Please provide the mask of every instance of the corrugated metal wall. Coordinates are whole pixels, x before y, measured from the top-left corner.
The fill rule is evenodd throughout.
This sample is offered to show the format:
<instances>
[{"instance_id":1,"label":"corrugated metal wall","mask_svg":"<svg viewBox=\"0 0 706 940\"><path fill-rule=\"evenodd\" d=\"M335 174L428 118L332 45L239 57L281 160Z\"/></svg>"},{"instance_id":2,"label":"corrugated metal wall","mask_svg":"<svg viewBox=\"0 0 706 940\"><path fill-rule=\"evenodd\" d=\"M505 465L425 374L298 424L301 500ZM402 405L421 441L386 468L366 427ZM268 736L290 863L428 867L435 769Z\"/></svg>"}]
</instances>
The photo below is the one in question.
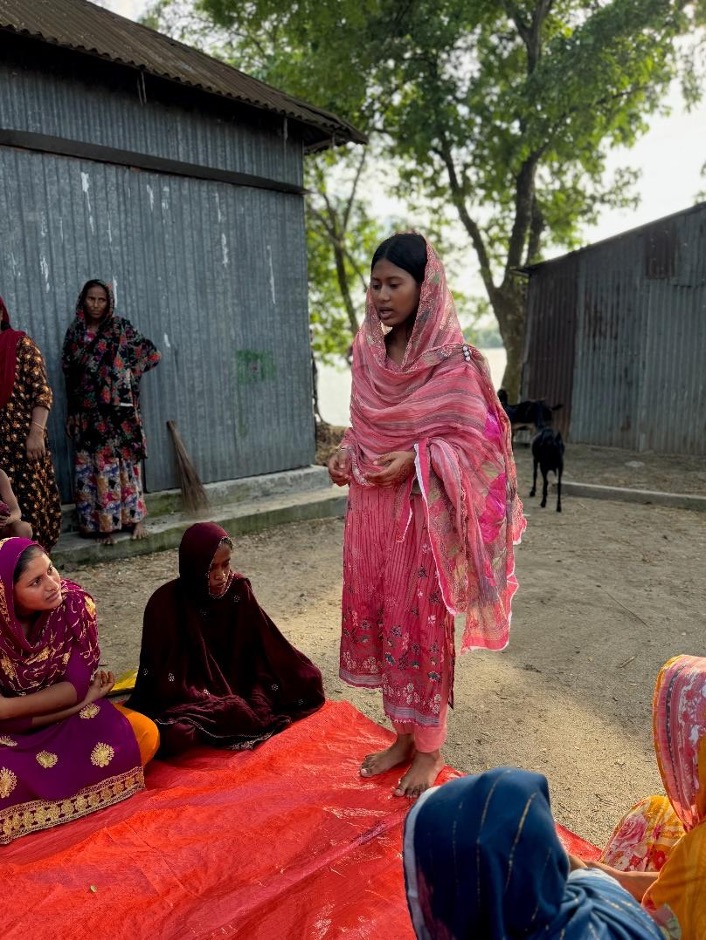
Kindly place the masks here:
<instances>
[{"instance_id":1,"label":"corrugated metal wall","mask_svg":"<svg viewBox=\"0 0 706 940\"><path fill-rule=\"evenodd\" d=\"M570 436L573 441L668 453L706 454L706 382L703 357L706 346L706 204L535 268L530 274L528 308L527 371L531 378L524 391L555 387L570 363L572 378ZM559 337L545 326L559 319L558 306L566 302L572 280L575 286L575 351L572 357L567 336Z\"/></svg>"},{"instance_id":2,"label":"corrugated metal wall","mask_svg":"<svg viewBox=\"0 0 706 940\"><path fill-rule=\"evenodd\" d=\"M222 118L171 103L149 100L144 104L140 103L136 76L132 89L125 88L123 74L117 74L114 85L109 87L82 78L77 65L76 74L66 75L63 61L60 70L45 72L19 65L0 62L0 127L49 135L211 167L252 174L301 186L303 170L302 142L286 133L283 118L281 136L276 136L264 129ZM47 46L47 58L51 64L52 48Z\"/></svg>"},{"instance_id":3,"label":"corrugated metal wall","mask_svg":"<svg viewBox=\"0 0 706 940\"><path fill-rule=\"evenodd\" d=\"M543 399L551 406L560 404L561 408L554 413L553 425L566 435L569 428L572 404L574 355L576 332L576 305L577 281L575 265L567 264L549 276L538 277L528 297L527 326L522 381L523 398Z\"/></svg>"},{"instance_id":4,"label":"corrugated metal wall","mask_svg":"<svg viewBox=\"0 0 706 940\"><path fill-rule=\"evenodd\" d=\"M62 429L65 411L60 349L82 282L93 276L114 282L118 311L156 343L164 355L161 365L143 379L143 403L150 456L145 471L149 490L175 486L172 451L164 421L174 418L204 481L222 480L302 466L312 462L314 450L303 199L294 195L133 170L125 167L0 147L0 287L16 328L24 329L37 341L46 357L57 403L50 419L50 434L64 499L70 496L71 458ZM288 146L286 155L275 138L270 157L283 178L301 182ZM246 151L235 169L255 174L264 170L260 161L249 162ZM199 145L208 151L207 126L195 134ZM50 113L53 107L43 97L33 105ZM179 159L195 162L191 149L179 150ZM71 108L67 102L65 119L69 122ZM76 108L83 98L76 88ZM52 132L42 119L43 131Z\"/></svg>"}]
</instances>

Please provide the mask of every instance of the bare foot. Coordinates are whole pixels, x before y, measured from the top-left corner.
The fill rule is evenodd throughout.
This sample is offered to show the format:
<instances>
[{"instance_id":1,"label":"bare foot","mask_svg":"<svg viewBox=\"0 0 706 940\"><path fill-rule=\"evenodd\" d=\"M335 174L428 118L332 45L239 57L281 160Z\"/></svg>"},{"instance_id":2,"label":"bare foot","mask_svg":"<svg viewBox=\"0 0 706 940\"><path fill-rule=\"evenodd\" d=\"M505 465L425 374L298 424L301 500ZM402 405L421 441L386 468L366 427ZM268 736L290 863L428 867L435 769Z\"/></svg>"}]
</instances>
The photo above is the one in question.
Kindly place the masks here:
<instances>
[{"instance_id":1,"label":"bare foot","mask_svg":"<svg viewBox=\"0 0 706 940\"><path fill-rule=\"evenodd\" d=\"M115 545L115 540L112 534L107 534L104 536L99 536L98 540L98 544L109 546Z\"/></svg>"},{"instance_id":2,"label":"bare foot","mask_svg":"<svg viewBox=\"0 0 706 940\"><path fill-rule=\"evenodd\" d=\"M388 748L382 751L367 755L364 759L360 769L360 775L364 777L371 777L385 772L409 759L413 751L413 735L409 734L398 735L394 743Z\"/></svg>"},{"instance_id":3,"label":"bare foot","mask_svg":"<svg viewBox=\"0 0 706 940\"><path fill-rule=\"evenodd\" d=\"M147 538L147 532L142 522L137 522L134 527L131 536L131 540L141 540Z\"/></svg>"},{"instance_id":4,"label":"bare foot","mask_svg":"<svg viewBox=\"0 0 706 940\"><path fill-rule=\"evenodd\" d=\"M443 767L444 763L439 750L427 753L416 751L412 763L408 771L400 780L394 792L394 796L415 799L434 784Z\"/></svg>"}]
</instances>

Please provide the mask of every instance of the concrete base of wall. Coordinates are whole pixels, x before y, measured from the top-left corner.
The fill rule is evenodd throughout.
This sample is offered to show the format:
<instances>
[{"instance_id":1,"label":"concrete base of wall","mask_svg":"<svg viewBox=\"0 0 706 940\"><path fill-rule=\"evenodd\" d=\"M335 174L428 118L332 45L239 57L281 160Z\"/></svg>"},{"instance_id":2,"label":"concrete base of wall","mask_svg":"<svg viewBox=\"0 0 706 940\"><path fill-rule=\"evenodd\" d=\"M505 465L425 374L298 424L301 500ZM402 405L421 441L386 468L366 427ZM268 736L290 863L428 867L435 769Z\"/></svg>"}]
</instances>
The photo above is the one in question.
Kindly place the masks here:
<instances>
[{"instance_id":1,"label":"concrete base of wall","mask_svg":"<svg viewBox=\"0 0 706 940\"><path fill-rule=\"evenodd\" d=\"M132 541L128 532L115 535L116 544L111 546L100 545L93 539L82 538L76 531L75 514L72 506L64 507L65 529L51 557L59 568L108 561L177 547L185 530L196 521L216 521L233 536L261 531L279 524L342 516L345 510L347 490L331 485L326 469L321 467L307 467L296 470L206 485L211 507L194 516L181 511L181 498L178 490L149 494L147 498L149 515L146 521L147 539Z\"/></svg>"},{"instance_id":2,"label":"concrete base of wall","mask_svg":"<svg viewBox=\"0 0 706 940\"><path fill-rule=\"evenodd\" d=\"M690 494L683 494L615 487L566 481L562 481L562 495L645 504L651 504L700 511L706 511L706 497ZM556 483L552 483L552 490L556 491Z\"/></svg>"}]
</instances>

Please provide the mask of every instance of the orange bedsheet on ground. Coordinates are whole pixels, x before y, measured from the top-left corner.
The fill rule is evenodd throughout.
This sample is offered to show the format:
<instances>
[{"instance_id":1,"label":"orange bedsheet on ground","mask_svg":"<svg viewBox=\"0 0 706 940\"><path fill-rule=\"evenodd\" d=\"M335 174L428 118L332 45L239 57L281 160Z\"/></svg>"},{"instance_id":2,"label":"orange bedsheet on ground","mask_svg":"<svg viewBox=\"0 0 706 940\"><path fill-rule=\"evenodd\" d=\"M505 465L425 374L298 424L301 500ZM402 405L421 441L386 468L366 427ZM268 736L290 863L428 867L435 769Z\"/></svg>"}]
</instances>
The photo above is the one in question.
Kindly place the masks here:
<instances>
[{"instance_id":1,"label":"orange bedsheet on ground","mask_svg":"<svg viewBox=\"0 0 706 940\"><path fill-rule=\"evenodd\" d=\"M405 900L401 860L401 829L408 802L391 796L398 771L366 781L357 774L363 755L387 745L392 736L346 703L327 703L320 712L288 729L254 751L234 753L198 750L174 763L156 762L147 769L147 790L125 802L72 823L25 838L0 849L0 936L5 940L64 940L204 940L208 938L242 938L246 940L327 940L335 937L413 939ZM560 829L568 848L586 857L596 857L593 847ZM447 767L442 780L457 773Z\"/></svg>"}]
</instances>

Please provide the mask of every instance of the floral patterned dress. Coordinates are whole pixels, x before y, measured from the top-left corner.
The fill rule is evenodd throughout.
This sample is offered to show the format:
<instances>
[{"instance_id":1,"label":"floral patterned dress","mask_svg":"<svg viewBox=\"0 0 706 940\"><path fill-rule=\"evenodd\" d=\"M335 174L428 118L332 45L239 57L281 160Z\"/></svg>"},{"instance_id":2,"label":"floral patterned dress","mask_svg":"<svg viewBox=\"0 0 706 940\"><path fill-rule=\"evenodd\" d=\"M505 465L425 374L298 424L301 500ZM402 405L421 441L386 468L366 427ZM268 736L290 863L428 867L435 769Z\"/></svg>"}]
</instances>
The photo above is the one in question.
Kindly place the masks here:
<instances>
[{"instance_id":1,"label":"floral patterned dress","mask_svg":"<svg viewBox=\"0 0 706 940\"><path fill-rule=\"evenodd\" d=\"M33 409L39 405L51 410L53 400L52 391L48 384L44 360L36 344L28 336L22 336L17 345L16 377L11 395L5 406L0 409L0 468L7 474L25 520L32 526L34 538L48 551L52 549L59 537L61 526L61 504L50 450L45 439L45 457L30 461L27 456L26 442L30 429Z\"/></svg>"},{"instance_id":2,"label":"floral patterned dress","mask_svg":"<svg viewBox=\"0 0 706 940\"><path fill-rule=\"evenodd\" d=\"M75 499L80 529L85 534L106 534L133 527L146 516L141 475L141 462L147 454L139 401L139 387L142 376L159 363L160 354L152 342L138 332L128 320L114 316L112 292L107 284L102 284L109 297L109 309L95 330L88 329L81 305L77 307L76 318L67 331L62 358L68 397L68 430L75 447Z\"/></svg>"}]
</instances>

